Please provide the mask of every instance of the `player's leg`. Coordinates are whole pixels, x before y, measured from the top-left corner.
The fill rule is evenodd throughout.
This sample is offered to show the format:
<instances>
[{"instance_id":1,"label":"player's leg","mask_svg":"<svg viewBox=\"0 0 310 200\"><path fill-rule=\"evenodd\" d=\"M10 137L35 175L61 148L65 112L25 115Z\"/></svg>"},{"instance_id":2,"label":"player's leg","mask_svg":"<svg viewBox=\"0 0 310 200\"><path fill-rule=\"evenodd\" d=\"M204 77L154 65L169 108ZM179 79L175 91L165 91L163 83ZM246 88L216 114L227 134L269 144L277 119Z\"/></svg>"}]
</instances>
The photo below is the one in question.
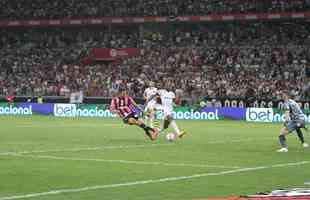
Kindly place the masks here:
<instances>
[{"instance_id":1,"label":"player's leg","mask_svg":"<svg viewBox=\"0 0 310 200\"><path fill-rule=\"evenodd\" d=\"M149 111L149 124L150 122L149 126L152 128L154 128L154 125L155 113L153 108L150 108Z\"/></svg>"},{"instance_id":2,"label":"player's leg","mask_svg":"<svg viewBox=\"0 0 310 200\"><path fill-rule=\"evenodd\" d=\"M287 127L283 127L280 131L279 140L279 144L280 142L281 149L278 150L278 152L287 152L288 150L286 143L286 136L289 132L289 131Z\"/></svg>"},{"instance_id":3,"label":"player's leg","mask_svg":"<svg viewBox=\"0 0 310 200\"><path fill-rule=\"evenodd\" d=\"M303 134L301 128L304 128L305 127L305 123L303 120L295 122L296 124L296 132L299 139L303 146L303 147L307 148L309 145L306 143L305 142Z\"/></svg>"},{"instance_id":4,"label":"player's leg","mask_svg":"<svg viewBox=\"0 0 310 200\"><path fill-rule=\"evenodd\" d=\"M180 131L180 130L177 125L175 120L173 118L171 122L172 123L170 123L172 128L174 129L180 139L181 138L187 133L184 131Z\"/></svg>"},{"instance_id":5,"label":"player's leg","mask_svg":"<svg viewBox=\"0 0 310 200\"><path fill-rule=\"evenodd\" d=\"M169 127L171 122L173 118L172 117L172 113L171 109L170 109L163 107L163 117L162 122L160 127L160 131L158 132L162 132Z\"/></svg>"},{"instance_id":6,"label":"player's leg","mask_svg":"<svg viewBox=\"0 0 310 200\"><path fill-rule=\"evenodd\" d=\"M136 125L144 130L146 134L151 140L155 140L156 139L158 134L156 130L146 125L143 121L138 119L139 118L131 117L129 118L128 119L128 124L131 125Z\"/></svg>"},{"instance_id":7,"label":"player's leg","mask_svg":"<svg viewBox=\"0 0 310 200\"><path fill-rule=\"evenodd\" d=\"M173 118L171 113L167 113L167 115L165 115L162 128L161 127L161 131L165 130L166 129L170 126L174 129L175 133L181 138L182 137L187 133L183 131L180 131L180 130L177 125L175 120Z\"/></svg>"},{"instance_id":8,"label":"player's leg","mask_svg":"<svg viewBox=\"0 0 310 200\"><path fill-rule=\"evenodd\" d=\"M154 109L150 107L149 106L146 110L145 121L145 123L151 127L152 128L154 128L154 125L155 113Z\"/></svg>"},{"instance_id":9,"label":"player's leg","mask_svg":"<svg viewBox=\"0 0 310 200\"><path fill-rule=\"evenodd\" d=\"M278 150L278 152L287 152L288 150L288 148L286 144L286 135L287 135L293 131L296 130L296 123L295 123L292 121L288 121L284 123L284 127L280 130L279 140L281 148L281 149Z\"/></svg>"},{"instance_id":10,"label":"player's leg","mask_svg":"<svg viewBox=\"0 0 310 200\"><path fill-rule=\"evenodd\" d=\"M150 120L149 115L149 111L148 104L145 108L144 113L144 121L147 126L149 123L149 118Z\"/></svg>"}]
</instances>

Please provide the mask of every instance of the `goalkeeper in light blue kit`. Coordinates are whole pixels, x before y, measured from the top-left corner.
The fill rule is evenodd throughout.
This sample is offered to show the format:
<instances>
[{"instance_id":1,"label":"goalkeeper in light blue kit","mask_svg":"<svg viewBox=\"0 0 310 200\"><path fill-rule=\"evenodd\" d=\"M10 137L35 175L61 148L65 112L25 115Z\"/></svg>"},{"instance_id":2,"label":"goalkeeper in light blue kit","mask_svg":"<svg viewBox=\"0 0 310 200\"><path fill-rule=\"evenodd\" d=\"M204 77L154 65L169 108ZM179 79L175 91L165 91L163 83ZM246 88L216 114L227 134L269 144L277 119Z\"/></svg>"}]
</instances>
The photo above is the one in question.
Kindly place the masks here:
<instances>
[{"instance_id":1,"label":"goalkeeper in light blue kit","mask_svg":"<svg viewBox=\"0 0 310 200\"><path fill-rule=\"evenodd\" d=\"M300 107L298 103L290 98L290 95L286 92L282 94L286 111L285 114L285 118L284 127L280 130L279 140L281 147L282 148L277 151L280 152L288 152L288 148L286 144L286 140L285 136L294 131L296 131L298 137L304 148L307 148L309 145L305 143L303 134L301 129L303 128L307 130L305 126L306 120L305 116Z\"/></svg>"}]
</instances>

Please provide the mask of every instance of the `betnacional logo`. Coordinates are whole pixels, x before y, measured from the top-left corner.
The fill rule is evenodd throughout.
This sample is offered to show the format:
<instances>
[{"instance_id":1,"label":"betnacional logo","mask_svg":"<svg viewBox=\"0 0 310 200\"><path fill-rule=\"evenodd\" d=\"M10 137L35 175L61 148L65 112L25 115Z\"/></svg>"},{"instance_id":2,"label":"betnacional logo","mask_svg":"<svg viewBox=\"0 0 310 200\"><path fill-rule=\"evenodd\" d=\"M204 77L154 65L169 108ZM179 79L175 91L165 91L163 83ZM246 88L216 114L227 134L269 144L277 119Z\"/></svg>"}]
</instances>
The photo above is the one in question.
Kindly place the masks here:
<instances>
[{"instance_id":1,"label":"betnacional logo","mask_svg":"<svg viewBox=\"0 0 310 200\"><path fill-rule=\"evenodd\" d=\"M13 106L11 105L9 106L0 106L0 115L32 115L32 106L30 105L26 107L17 106Z\"/></svg>"},{"instance_id":2,"label":"betnacional logo","mask_svg":"<svg viewBox=\"0 0 310 200\"><path fill-rule=\"evenodd\" d=\"M97 106L94 108L77 108L79 107L75 104L55 104L54 107L54 115L58 117L96 117L111 118L116 116L108 110L106 109L101 109Z\"/></svg>"},{"instance_id":3,"label":"betnacional logo","mask_svg":"<svg viewBox=\"0 0 310 200\"><path fill-rule=\"evenodd\" d=\"M272 122L273 120L274 113L272 108L248 108L246 112L246 119L247 121L258 122Z\"/></svg>"}]
</instances>

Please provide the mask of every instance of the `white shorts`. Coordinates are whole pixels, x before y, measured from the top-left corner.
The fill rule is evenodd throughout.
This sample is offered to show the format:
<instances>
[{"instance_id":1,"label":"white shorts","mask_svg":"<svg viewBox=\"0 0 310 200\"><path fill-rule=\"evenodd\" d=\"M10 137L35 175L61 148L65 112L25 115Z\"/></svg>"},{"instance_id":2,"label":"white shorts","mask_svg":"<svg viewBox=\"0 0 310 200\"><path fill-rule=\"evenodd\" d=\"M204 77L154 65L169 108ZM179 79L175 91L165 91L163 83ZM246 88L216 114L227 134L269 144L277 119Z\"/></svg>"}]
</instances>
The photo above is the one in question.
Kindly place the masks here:
<instances>
[{"instance_id":1,"label":"white shorts","mask_svg":"<svg viewBox=\"0 0 310 200\"><path fill-rule=\"evenodd\" d=\"M168 116L171 116L172 118L173 108L165 107L164 108L163 112L164 110L163 114L164 112L164 118Z\"/></svg>"},{"instance_id":2,"label":"white shorts","mask_svg":"<svg viewBox=\"0 0 310 200\"><path fill-rule=\"evenodd\" d=\"M156 102L155 101L151 101L149 102L148 102L145 108L145 112L147 112L147 111L156 109Z\"/></svg>"},{"instance_id":3,"label":"white shorts","mask_svg":"<svg viewBox=\"0 0 310 200\"><path fill-rule=\"evenodd\" d=\"M160 104L158 104L156 103L154 107L155 110L156 108L156 110L161 112L162 113L162 117L165 118L168 116L171 116L172 118L173 111L173 107L166 107Z\"/></svg>"}]
</instances>

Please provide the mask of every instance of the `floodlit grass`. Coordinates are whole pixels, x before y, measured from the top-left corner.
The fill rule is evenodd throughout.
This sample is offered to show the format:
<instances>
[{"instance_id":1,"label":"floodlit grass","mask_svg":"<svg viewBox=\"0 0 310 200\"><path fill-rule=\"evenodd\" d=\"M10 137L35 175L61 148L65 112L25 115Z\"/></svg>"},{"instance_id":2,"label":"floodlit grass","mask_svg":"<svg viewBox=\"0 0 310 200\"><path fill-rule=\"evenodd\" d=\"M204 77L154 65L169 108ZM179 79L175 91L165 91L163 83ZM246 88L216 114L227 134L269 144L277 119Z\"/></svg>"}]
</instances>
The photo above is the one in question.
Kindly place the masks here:
<instances>
[{"instance_id":1,"label":"floodlit grass","mask_svg":"<svg viewBox=\"0 0 310 200\"><path fill-rule=\"evenodd\" d=\"M165 140L164 135L160 135L159 140L155 142L148 141L142 131L136 127L124 125L118 120L57 118L33 116L34 117L0 117L0 200L14 196L21 198L28 194L36 194L28 199L51 200L80 200L84 199L99 200L108 199L125 200L156 200L163 199L180 200L222 196L233 196L280 188L304 187L303 183L310 180L310 150L302 148L294 134L288 137L289 153L281 153L274 152L278 147L278 134L281 124L250 123L231 121L177 121L180 128L189 132L183 139L171 143ZM56 190L57 194L45 193ZM305 140L310 140L307 134Z\"/></svg>"}]
</instances>

